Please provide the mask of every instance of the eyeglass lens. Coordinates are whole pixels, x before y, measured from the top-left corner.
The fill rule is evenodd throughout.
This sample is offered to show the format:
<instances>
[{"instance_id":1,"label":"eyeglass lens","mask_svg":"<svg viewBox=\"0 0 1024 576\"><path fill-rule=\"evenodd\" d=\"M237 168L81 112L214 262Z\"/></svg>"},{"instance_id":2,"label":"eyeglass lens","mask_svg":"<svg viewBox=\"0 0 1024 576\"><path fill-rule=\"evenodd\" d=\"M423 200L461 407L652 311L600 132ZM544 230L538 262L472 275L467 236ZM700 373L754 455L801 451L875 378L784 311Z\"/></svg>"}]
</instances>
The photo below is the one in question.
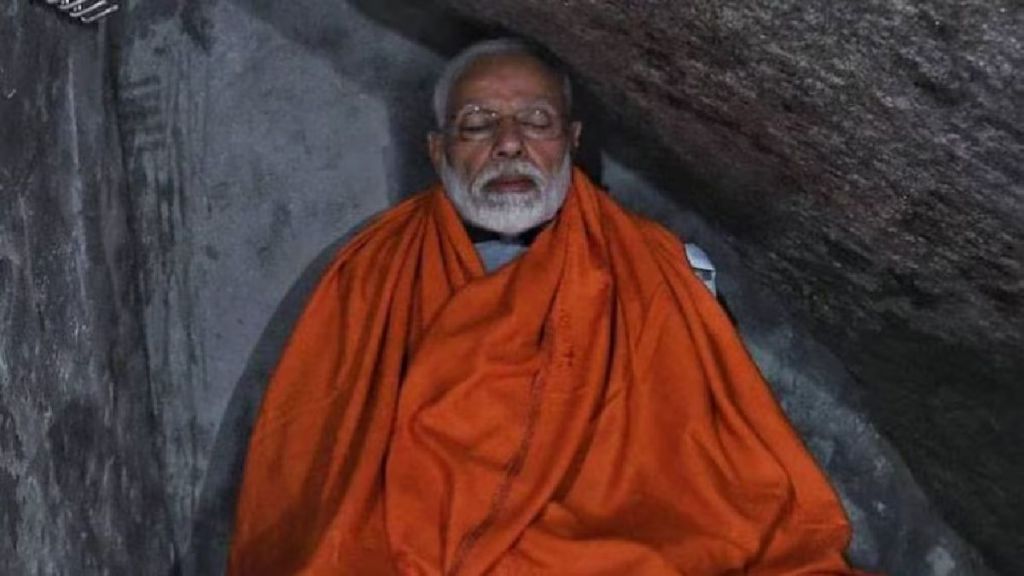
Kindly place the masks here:
<instances>
[{"instance_id":1,"label":"eyeglass lens","mask_svg":"<svg viewBox=\"0 0 1024 576\"><path fill-rule=\"evenodd\" d=\"M540 107L530 107L505 116L494 111L482 108L472 108L457 116L454 126L456 135L463 140L477 141L493 139L496 135L501 124L506 117L511 117L520 133L525 137L531 139L554 139L561 135L562 129L562 122L556 112Z\"/></svg>"}]
</instances>

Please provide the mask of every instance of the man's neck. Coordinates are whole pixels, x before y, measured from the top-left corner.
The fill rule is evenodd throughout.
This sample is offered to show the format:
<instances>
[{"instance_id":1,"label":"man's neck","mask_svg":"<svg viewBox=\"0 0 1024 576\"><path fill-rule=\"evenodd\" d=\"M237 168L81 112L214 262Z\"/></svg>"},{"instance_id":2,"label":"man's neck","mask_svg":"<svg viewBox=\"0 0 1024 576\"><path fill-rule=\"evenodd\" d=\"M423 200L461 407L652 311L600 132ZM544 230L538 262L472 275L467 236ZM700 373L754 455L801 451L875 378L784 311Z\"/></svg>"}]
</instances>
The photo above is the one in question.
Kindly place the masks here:
<instances>
[{"instance_id":1,"label":"man's neck","mask_svg":"<svg viewBox=\"0 0 1024 576\"><path fill-rule=\"evenodd\" d=\"M477 244L485 242L495 241L508 244L515 244L525 246L530 245L536 236L549 222L545 222L528 230L512 235L503 234L478 227L470 223L463 221L467 233L472 243Z\"/></svg>"}]
</instances>

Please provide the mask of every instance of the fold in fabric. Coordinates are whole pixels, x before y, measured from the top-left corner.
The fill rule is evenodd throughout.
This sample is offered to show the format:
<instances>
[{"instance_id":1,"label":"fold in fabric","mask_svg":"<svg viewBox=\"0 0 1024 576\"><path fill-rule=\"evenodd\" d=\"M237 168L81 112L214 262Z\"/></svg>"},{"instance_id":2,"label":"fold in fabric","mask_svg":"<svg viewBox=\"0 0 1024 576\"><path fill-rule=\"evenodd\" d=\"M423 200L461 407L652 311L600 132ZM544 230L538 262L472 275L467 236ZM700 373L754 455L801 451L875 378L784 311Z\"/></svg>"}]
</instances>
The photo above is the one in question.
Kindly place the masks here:
<instances>
[{"instance_id":1,"label":"fold in fabric","mask_svg":"<svg viewBox=\"0 0 1024 576\"><path fill-rule=\"evenodd\" d=\"M562 211L519 258L487 275L445 191L436 186L387 211L340 252L315 291L278 364L250 441L229 561L231 574L478 575L569 575L852 574L842 557L850 533L837 497L787 421L722 310L688 266L682 243L663 227L622 210L577 168Z\"/></svg>"}]
</instances>

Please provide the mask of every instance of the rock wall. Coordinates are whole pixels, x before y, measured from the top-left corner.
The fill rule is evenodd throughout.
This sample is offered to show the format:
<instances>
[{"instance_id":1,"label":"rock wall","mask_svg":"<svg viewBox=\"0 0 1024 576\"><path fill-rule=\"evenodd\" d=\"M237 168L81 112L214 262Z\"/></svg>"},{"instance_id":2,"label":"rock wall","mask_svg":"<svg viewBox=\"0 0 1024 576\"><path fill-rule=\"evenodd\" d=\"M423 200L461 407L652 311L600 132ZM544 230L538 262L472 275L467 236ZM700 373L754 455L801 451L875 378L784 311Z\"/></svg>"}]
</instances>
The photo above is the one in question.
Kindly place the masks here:
<instances>
[{"instance_id":1,"label":"rock wall","mask_svg":"<svg viewBox=\"0 0 1024 576\"><path fill-rule=\"evenodd\" d=\"M153 420L155 401L140 315L142 302L133 282L142 254L130 216L134 204L122 171L121 145L114 107L107 38L102 33L70 26L44 6L14 1L0 9L0 223L0 574L160 574L174 560L174 550L162 486L167 473L156 449L165 441Z\"/></svg>"},{"instance_id":2,"label":"rock wall","mask_svg":"<svg viewBox=\"0 0 1024 576\"><path fill-rule=\"evenodd\" d=\"M124 134L126 171L138 200L134 216L147 258L138 271L144 302L145 341L157 406L154 416L165 439L160 455L168 471L164 484L182 573L220 573L247 435L270 370L312 283L344 232L427 180L427 160L404 162L408 151L424 146L408 123L426 120L408 112L421 106L426 72L436 68L437 56L411 48L401 37L366 22L357 11L343 3L322 3L312 8L296 3L188 3L174 5L141 3L130 8L121 22L118 71L120 126ZM299 42L305 21L324 22L311 41ZM396 69L395 79L375 77L378 69Z\"/></svg>"}]
</instances>

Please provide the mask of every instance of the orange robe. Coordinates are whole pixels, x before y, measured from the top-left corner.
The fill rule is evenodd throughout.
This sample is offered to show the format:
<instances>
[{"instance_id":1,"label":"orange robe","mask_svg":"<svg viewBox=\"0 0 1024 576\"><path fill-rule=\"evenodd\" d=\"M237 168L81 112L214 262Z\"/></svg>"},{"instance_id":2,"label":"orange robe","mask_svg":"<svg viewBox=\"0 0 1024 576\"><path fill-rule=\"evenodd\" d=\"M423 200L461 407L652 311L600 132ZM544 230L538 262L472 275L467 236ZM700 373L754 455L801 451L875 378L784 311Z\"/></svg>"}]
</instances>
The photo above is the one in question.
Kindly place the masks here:
<instances>
[{"instance_id":1,"label":"orange robe","mask_svg":"<svg viewBox=\"0 0 1024 576\"><path fill-rule=\"evenodd\" d=\"M851 574L842 556L850 532L838 499L786 419L720 307L689 268L681 242L659 225L624 211L577 170L563 209L521 257L487 275L454 209L438 186L384 213L340 252L314 293L285 350L269 387L250 443L229 561L231 575L582 575Z\"/></svg>"}]
</instances>

